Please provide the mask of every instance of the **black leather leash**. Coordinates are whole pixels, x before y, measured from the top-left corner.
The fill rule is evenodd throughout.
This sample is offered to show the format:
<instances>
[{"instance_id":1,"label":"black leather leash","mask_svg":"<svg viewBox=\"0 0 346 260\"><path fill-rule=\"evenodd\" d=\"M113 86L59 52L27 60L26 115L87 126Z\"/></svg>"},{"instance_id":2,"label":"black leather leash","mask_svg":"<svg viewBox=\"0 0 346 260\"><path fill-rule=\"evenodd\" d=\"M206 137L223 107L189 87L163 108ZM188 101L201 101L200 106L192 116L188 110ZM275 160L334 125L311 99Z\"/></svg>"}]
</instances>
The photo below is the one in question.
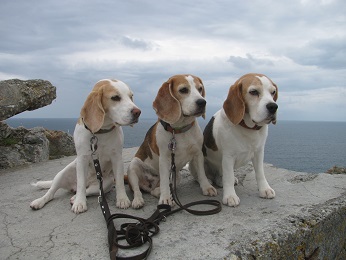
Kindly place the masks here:
<instances>
[{"instance_id":1,"label":"black leather leash","mask_svg":"<svg viewBox=\"0 0 346 260\"><path fill-rule=\"evenodd\" d=\"M150 217L146 219L131 215L119 213L111 214L104 192L102 174L100 163L96 153L97 147L97 138L94 133L90 141L93 163L96 171L96 175L99 182L99 187L100 193L98 199L101 209L107 225L108 233L109 256L111 260L138 260L147 259L152 249L153 245L152 237L159 233L159 224L161 221L165 221L168 216L179 211L184 210L192 214L199 215L208 215L215 214L221 211L222 207L220 202L216 200L204 200L193 202L183 205L179 200L176 191L176 177L175 154L176 142L173 130L173 136L168 147L171 151L171 162L170 177L171 179L170 188L173 199L179 208L172 210L171 206L164 204L158 205L156 210ZM118 249L130 249L140 247L147 244L148 248L141 253L133 256L118 256ZM134 222L121 224L120 229L116 230L114 223L115 219L130 219L136 221ZM214 206L213 209L204 211L191 209L189 208L201 204ZM118 243L122 241L124 243Z\"/></svg>"}]
</instances>

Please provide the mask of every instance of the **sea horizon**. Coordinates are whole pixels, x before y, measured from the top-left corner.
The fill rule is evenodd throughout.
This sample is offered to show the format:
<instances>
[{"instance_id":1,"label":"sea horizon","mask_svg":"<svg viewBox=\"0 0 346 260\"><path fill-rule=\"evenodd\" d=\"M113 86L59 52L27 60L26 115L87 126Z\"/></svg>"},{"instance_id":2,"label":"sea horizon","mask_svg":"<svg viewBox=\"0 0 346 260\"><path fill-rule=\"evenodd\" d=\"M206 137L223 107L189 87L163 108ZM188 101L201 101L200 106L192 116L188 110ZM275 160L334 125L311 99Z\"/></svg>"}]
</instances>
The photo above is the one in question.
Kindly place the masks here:
<instances>
[{"instance_id":1,"label":"sea horizon","mask_svg":"<svg viewBox=\"0 0 346 260\"><path fill-rule=\"evenodd\" d=\"M269 125L269 132L265 148L265 156L264 161L277 167L300 172L320 173L325 172L334 166L342 167L346 167L346 122L342 121L312 121L290 120L279 120L276 125ZM10 126L15 128L21 126L26 128L41 127L52 130L58 130L66 132L72 135L78 118L22 118L17 117L3 120ZM142 142L148 129L157 121L157 118L140 118L139 122L132 127L128 126L123 126L124 136L124 148L138 147ZM202 131L209 120L204 120L199 117L198 121Z\"/></svg>"}]
</instances>

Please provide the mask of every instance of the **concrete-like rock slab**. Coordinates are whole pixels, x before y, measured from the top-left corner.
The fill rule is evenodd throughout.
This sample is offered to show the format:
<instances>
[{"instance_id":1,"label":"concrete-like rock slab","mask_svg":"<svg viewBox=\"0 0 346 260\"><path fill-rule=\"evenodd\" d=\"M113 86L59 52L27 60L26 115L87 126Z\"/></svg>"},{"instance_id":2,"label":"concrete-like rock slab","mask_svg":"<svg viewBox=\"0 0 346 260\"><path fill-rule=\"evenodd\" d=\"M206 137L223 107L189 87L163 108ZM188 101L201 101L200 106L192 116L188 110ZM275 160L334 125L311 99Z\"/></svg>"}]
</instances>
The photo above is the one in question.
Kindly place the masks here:
<instances>
[{"instance_id":1,"label":"concrete-like rock slab","mask_svg":"<svg viewBox=\"0 0 346 260\"><path fill-rule=\"evenodd\" d=\"M345 245L346 221L346 175L314 174L294 172L276 168L266 163L265 170L268 181L276 193L276 198L267 200L259 197L254 174L250 164L237 172L241 183L235 188L241 201L237 208L223 206L221 213L210 216L195 216L183 211L168 217L166 222L161 222L159 234L153 238L154 244L150 259L345 259L346 253ZM97 197L88 197L88 212L76 216L70 209L69 200L72 194L63 190L57 192L54 200L47 204L42 210L32 211L29 206L31 201L43 195L45 191L36 189L29 184L38 180L48 180L75 158L74 156L31 165L27 167L0 171L1 206L0 211L0 259L109 259L107 240L107 229L97 201ZM182 183L178 189L179 198L184 203L204 199L198 184L187 171L183 171ZM113 189L107 196L112 213L121 212L148 218L155 210L158 199L148 194L143 195L146 203L143 209L136 210L132 209L120 210L115 207L115 193ZM124 160L127 167L137 148L124 149ZM219 188L216 199L221 201L223 190ZM134 196L127 190L131 200Z\"/></svg>"}]
</instances>

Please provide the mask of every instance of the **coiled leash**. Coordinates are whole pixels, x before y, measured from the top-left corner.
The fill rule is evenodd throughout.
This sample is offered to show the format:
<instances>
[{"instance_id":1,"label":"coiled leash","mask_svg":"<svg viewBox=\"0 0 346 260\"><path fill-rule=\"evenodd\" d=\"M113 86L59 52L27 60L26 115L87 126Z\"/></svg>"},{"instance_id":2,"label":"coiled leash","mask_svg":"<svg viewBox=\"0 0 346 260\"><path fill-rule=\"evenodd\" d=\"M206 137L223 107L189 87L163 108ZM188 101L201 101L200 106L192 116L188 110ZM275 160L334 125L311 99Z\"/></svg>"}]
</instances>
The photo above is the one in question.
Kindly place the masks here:
<instances>
[{"instance_id":1,"label":"coiled leash","mask_svg":"<svg viewBox=\"0 0 346 260\"><path fill-rule=\"evenodd\" d=\"M97 147L97 137L93 134L90 141L93 163L96 171L96 175L99 182L99 187L100 193L98 199L101 209L107 225L108 233L108 240L110 259L113 260L136 260L147 259L152 249L153 243L152 237L159 233L159 224L161 221L165 221L168 216L179 211L184 210L192 214L199 215L208 215L215 214L221 211L222 207L220 202L216 200L204 200L193 202L183 205L179 200L176 191L176 172L175 157L176 141L174 131L172 133L172 138L169 143L168 147L171 152L170 187L172 198L179 207L178 209L172 210L171 206L164 204L158 205L154 213L147 219L142 218L132 215L119 213L111 214L105 196L103 188L102 172L98 157L96 153ZM118 256L118 249L128 249L137 248L146 244L148 244L148 248L141 253L133 256L125 256L127 257ZM130 219L136 222L121 224L120 229L117 230L114 225L114 219ZM201 204L214 206L215 208L203 211L190 209L192 207ZM118 243L121 241L127 241L124 243Z\"/></svg>"}]
</instances>

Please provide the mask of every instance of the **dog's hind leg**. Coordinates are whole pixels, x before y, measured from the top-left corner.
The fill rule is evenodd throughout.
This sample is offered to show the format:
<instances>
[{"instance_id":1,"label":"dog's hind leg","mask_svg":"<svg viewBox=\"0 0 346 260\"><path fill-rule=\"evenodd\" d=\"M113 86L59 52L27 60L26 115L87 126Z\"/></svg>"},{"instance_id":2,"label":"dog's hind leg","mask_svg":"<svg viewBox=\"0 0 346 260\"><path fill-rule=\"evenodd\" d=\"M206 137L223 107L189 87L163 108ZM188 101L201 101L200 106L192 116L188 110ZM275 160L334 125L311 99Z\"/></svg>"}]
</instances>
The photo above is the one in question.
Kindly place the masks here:
<instances>
[{"instance_id":1,"label":"dog's hind leg","mask_svg":"<svg viewBox=\"0 0 346 260\"><path fill-rule=\"evenodd\" d=\"M217 191L210 183L205 173L204 163L204 159L202 154L196 156L190 161L189 166L190 172L199 183L203 193L203 195L211 196L215 196L217 195Z\"/></svg>"},{"instance_id":2,"label":"dog's hind leg","mask_svg":"<svg viewBox=\"0 0 346 260\"><path fill-rule=\"evenodd\" d=\"M72 190L75 185L76 179L76 168L75 161L73 161L57 174L54 178L49 189L44 196L35 200L31 202L30 207L35 210L41 209L44 205L53 199L54 195L58 189L62 188ZM36 186L41 187L38 183Z\"/></svg>"},{"instance_id":3,"label":"dog's hind leg","mask_svg":"<svg viewBox=\"0 0 346 260\"><path fill-rule=\"evenodd\" d=\"M139 178L137 174L138 171L139 173L143 171L143 163L140 159L135 157L136 158L133 158L128 168L127 174L129 183L134 193L134 198L132 202L132 208L136 208L136 209L140 208L144 206L144 200L141 193L139 183Z\"/></svg>"}]
</instances>

